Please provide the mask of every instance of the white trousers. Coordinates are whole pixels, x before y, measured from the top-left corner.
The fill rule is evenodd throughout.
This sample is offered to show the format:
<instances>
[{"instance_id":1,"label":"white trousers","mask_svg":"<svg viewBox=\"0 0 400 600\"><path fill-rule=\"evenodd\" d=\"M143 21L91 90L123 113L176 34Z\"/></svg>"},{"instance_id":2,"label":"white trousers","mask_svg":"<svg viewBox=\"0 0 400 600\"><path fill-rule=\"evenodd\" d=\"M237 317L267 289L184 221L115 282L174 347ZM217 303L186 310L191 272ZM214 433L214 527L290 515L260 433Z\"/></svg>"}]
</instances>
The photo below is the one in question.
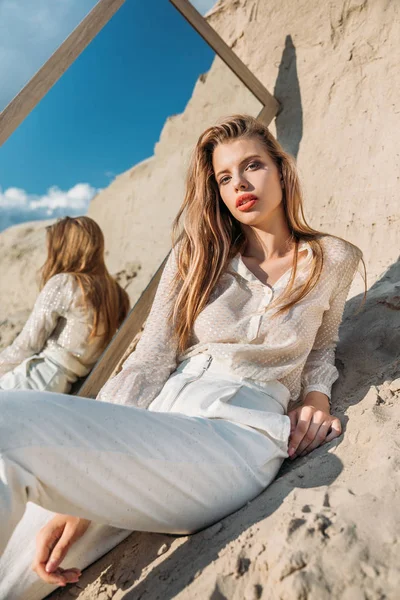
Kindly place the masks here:
<instances>
[{"instance_id":1,"label":"white trousers","mask_svg":"<svg viewBox=\"0 0 400 600\"><path fill-rule=\"evenodd\" d=\"M63 566L85 567L106 553L133 530L186 534L206 527L237 510L267 487L274 478L287 454L287 444L251 427L220 418L208 418L172 412L157 412L157 402L148 410L51 393L12 391L0 393L0 552L4 551L0 564L0 600L40 600L56 588L41 581L29 570L34 554L36 532L52 517L51 511L80 516L94 521L88 531L71 549ZM188 405L201 399L204 384L201 379L185 383L184 396ZM282 408L264 393L265 409L272 415L282 414ZM249 391L242 385L237 395ZM218 378L214 392L218 395ZM253 388L252 394L263 394Z\"/></svg>"},{"instance_id":2,"label":"white trousers","mask_svg":"<svg viewBox=\"0 0 400 600\"><path fill-rule=\"evenodd\" d=\"M26 359L19 365L12 370L0 377L0 390L26 390L49 391L61 393L67 393L71 390L71 385L77 380L77 376L72 373L65 370L43 354L37 354Z\"/></svg>"}]
</instances>

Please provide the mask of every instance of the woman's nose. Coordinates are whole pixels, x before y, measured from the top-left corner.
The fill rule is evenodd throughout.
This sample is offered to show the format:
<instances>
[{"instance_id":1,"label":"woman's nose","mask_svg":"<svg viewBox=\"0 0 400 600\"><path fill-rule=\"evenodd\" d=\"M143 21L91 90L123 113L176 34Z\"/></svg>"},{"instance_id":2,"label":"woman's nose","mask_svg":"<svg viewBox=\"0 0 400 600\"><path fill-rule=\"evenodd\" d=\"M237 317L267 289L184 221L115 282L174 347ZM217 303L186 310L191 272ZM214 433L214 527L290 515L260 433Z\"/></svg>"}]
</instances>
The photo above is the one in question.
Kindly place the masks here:
<instances>
[{"instance_id":1,"label":"woman's nose","mask_svg":"<svg viewBox=\"0 0 400 600\"><path fill-rule=\"evenodd\" d=\"M242 177L238 176L234 183L235 185L236 190L243 190L247 189L247 181Z\"/></svg>"}]
</instances>

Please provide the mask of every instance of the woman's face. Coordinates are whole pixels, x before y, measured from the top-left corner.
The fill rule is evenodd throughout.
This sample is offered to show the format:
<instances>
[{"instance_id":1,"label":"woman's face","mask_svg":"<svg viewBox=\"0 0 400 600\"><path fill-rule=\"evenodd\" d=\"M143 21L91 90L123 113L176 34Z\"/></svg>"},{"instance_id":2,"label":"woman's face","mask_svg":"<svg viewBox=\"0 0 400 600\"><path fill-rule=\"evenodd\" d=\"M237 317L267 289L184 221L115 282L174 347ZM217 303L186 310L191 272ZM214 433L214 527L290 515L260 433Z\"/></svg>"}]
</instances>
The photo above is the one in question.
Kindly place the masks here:
<instances>
[{"instance_id":1,"label":"woman's face","mask_svg":"<svg viewBox=\"0 0 400 600\"><path fill-rule=\"evenodd\" d=\"M233 216L244 225L253 226L261 226L269 222L277 212L283 211L282 198L282 187L279 170L262 143L257 137L251 138L241 138L225 143L221 143L214 149L212 161L214 172L221 198Z\"/></svg>"}]
</instances>

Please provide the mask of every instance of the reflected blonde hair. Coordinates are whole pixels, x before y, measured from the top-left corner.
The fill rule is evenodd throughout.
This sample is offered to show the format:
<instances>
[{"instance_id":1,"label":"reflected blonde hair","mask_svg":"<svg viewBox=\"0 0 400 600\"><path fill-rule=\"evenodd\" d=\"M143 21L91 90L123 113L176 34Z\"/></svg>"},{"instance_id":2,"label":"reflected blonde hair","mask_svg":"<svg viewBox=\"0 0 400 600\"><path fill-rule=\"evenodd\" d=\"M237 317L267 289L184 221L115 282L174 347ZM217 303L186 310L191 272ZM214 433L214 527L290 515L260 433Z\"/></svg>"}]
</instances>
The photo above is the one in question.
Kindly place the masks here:
<instances>
[{"instance_id":1,"label":"reflected blonde hair","mask_svg":"<svg viewBox=\"0 0 400 600\"><path fill-rule=\"evenodd\" d=\"M280 145L263 123L248 115L234 115L205 130L199 138L188 170L185 199L173 223L172 241L174 246L179 240L177 256L178 269L173 288L179 290L171 316L180 351L185 349L196 318L208 303L211 293L230 261L238 252L242 253L247 242L240 223L231 214L221 198L212 165L213 152L217 145L241 138L256 138L260 140L276 165L284 183L282 202L287 222L295 248L293 269L289 282L279 300L280 307L275 316L288 310L310 293L317 283L322 271L324 259L322 245L319 238L328 235L312 228L306 221L303 209L303 198L295 161ZM298 260L298 248L300 241L307 241L313 250L313 262L310 275L304 284L294 290ZM364 266L364 278L366 290L366 277L365 262L361 259ZM361 254L360 249L343 239L354 248Z\"/></svg>"},{"instance_id":2,"label":"reflected blonde hair","mask_svg":"<svg viewBox=\"0 0 400 600\"><path fill-rule=\"evenodd\" d=\"M47 227L47 259L40 271L41 277L41 289L50 278L57 274L66 273L73 275L81 289L85 306L93 308L93 322L89 341L100 334L104 338L104 345L108 343L128 313L130 305L129 297L127 293L113 278L109 273L104 261L104 238L101 228L94 220L86 216L81 216L72 218L68 216Z\"/></svg>"}]
</instances>

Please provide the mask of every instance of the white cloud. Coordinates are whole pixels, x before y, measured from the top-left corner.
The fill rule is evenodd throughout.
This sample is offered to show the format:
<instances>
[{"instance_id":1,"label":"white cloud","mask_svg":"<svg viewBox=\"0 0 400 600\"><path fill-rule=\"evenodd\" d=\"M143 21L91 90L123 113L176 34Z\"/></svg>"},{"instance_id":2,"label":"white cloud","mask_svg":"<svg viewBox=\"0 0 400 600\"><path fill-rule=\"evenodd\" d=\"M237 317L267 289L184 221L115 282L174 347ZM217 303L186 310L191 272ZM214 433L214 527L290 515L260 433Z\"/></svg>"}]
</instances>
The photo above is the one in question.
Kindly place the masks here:
<instances>
[{"instance_id":1,"label":"white cloud","mask_svg":"<svg viewBox=\"0 0 400 600\"><path fill-rule=\"evenodd\" d=\"M47 194L36 200L30 200L30 206L31 210L46 209L49 214L58 209L69 209L74 211L79 210L86 210L91 199L92 199L96 192L95 188L86 183L81 183L76 185L66 192L61 190L55 186L49 188Z\"/></svg>"},{"instance_id":2,"label":"white cloud","mask_svg":"<svg viewBox=\"0 0 400 600\"><path fill-rule=\"evenodd\" d=\"M0 0L0 112L4 108L40 68L85 16L96 4L98 0Z\"/></svg>"},{"instance_id":3,"label":"white cloud","mask_svg":"<svg viewBox=\"0 0 400 600\"><path fill-rule=\"evenodd\" d=\"M5 190L0 189L0 231L14 224L26 221L61 217L66 215L73 216L86 213L91 200L100 190L95 188L87 183L79 183L66 191L62 190L56 186L53 186L47 190L47 193L41 196L27 193L24 189L12 187Z\"/></svg>"},{"instance_id":4,"label":"white cloud","mask_svg":"<svg viewBox=\"0 0 400 600\"><path fill-rule=\"evenodd\" d=\"M19 188L11 187L13 188L8 188L3 194L0 189L0 208L7 207L20 207L24 208L26 206L27 196L26 192Z\"/></svg>"},{"instance_id":5,"label":"white cloud","mask_svg":"<svg viewBox=\"0 0 400 600\"><path fill-rule=\"evenodd\" d=\"M216 4L217 0L191 0L191 3L203 16Z\"/></svg>"}]
</instances>

